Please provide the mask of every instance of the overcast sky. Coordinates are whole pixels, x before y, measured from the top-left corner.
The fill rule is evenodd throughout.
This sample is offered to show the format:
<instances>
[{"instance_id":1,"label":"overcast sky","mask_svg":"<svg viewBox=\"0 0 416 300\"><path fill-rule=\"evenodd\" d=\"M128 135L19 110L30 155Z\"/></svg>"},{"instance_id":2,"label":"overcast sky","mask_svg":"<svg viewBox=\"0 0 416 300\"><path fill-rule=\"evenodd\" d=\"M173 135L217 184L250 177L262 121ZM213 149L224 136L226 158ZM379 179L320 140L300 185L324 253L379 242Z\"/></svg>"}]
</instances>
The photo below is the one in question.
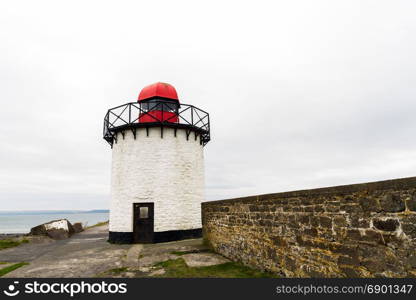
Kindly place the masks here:
<instances>
[{"instance_id":1,"label":"overcast sky","mask_svg":"<svg viewBox=\"0 0 416 300\"><path fill-rule=\"evenodd\" d=\"M175 85L182 102L195 105L211 113L212 141L205 147L206 195L207 200L405 177L416 175L416 34L416 1L309 1L78 1L39 1L2 1L0 5L0 138L0 210L41 209L82 209L109 208L111 149L102 138L102 121L107 109L136 99L142 87L158 80Z\"/></svg>"}]
</instances>

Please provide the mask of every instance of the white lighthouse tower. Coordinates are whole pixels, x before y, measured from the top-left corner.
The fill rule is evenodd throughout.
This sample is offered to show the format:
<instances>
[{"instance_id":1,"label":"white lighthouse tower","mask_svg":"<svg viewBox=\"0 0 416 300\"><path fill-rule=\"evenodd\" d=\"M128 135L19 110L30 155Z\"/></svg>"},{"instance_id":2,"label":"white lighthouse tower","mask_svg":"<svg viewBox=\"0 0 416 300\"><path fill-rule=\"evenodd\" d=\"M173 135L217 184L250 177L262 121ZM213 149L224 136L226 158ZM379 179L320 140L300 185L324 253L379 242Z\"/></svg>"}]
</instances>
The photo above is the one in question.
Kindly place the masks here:
<instances>
[{"instance_id":1,"label":"white lighthouse tower","mask_svg":"<svg viewBox=\"0 0 416 300\"><path fill-rule=\"evenodd\" d=\"M138 101L125 104L108 110L104 120L104 139L112 146L111 198L109 228L109 241L116 243L149 243L170 241L201 236L201 203L204 199L204 169L203 148L210 139L209 113L190 105L180 103L176 90L172 85L159 82L143 88L138 97Z\"/></svg>"}]
</instances>

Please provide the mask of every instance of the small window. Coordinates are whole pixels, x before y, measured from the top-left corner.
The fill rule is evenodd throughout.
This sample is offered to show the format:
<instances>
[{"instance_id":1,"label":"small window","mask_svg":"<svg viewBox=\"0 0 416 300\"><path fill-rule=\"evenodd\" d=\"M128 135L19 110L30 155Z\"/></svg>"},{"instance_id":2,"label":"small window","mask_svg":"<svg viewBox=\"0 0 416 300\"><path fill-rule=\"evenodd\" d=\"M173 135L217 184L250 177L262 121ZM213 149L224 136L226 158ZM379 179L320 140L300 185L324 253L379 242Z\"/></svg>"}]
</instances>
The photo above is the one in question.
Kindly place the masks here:
<instances>
[{"instance_id":1,"label":"small window","mask_svg":"<svg viewBox=\"0 0 416 300\"><path fill-rule=\"evenodd\" d=\"M154 99L143 102L141 102L140 105L141 109L145 111L155 111L153 110L162 111L177 112L177 111L179 107L178 103L171 102L158 99Z\"/></svg>"},{"instance_id":2,"label":"small window","mask_svg":"<svg viewBox=\"0 0 416 300\"><path fill-rule=\"evenodd\" d=\"M148 218L148 207L140 207L139 214L139 218L143 219Z\"/></svg>"},{"instance_id":3,"label":"small window","mask_svg":"<svg viewBox=\"0 0 416 300\"><path fill-rule=\"evenodd\" d=\"M161 103L154 101L149 101L148 106L148 108L146 109L151 110L161 110Z\"/></svg>"}]
</instances>

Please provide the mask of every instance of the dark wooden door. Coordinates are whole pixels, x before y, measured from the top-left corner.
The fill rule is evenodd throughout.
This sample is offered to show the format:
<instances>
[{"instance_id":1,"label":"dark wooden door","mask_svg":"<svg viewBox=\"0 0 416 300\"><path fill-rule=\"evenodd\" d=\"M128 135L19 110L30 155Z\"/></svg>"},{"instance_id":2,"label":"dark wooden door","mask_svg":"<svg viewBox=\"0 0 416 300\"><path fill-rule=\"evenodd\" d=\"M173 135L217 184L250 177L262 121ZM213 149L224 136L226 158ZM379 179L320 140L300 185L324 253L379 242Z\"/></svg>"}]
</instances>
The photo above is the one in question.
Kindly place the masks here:
<instances>
[{"instance_id":1,"label":"dark wooden door","mask_svg":"<svg viewBox=\"0 0 416 300\"><path fill-rule=\"evenodd\" d=\"M133 203L133 212L134 210L133 219L133 243L153 243L154 221L154 203Z\"/></svg>"}]
</instances>

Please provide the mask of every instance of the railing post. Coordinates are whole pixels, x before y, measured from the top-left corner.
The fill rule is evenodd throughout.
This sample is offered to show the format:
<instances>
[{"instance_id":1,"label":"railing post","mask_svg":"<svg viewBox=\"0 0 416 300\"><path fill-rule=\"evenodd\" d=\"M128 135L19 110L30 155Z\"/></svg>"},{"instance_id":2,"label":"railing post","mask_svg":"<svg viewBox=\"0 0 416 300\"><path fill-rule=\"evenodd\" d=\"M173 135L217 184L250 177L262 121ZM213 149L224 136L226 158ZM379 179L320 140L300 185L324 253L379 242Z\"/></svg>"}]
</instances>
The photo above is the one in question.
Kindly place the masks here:
<instances>
[{"instance_id":1,"label":"railing post","mask_svg":"<svg viewBox=\"0 0 416 300\"><path fill-rule=\"evenodd\" d=\"M108 110L105 118L105 133L106 135L109 129L108 126L109 128L109 113Z\"/></svg>"},{"instance_id":2,"label":"railing post","mask_svg":"<svg viewBox=\"0 0 416 300\"><path fill-rule=\"evenodd\" d=\"M210 132L210 120L208 112L207 115L207 120L208 118L207 126L207 130L209 134Z\"/></svg>"},{"instance_id":3,"label":"railing post","mask_svg":"<svg viewBox=\"0 0 416 300\"><path fill-rule=\"evenodd\" d=\"M105 137L106 133L106 115L104 119L103 133L103 137Z\"/></svg>"},{"instance_id":4,"label":"railing post","mask_svg":"<svg viewBox=\"0 0 416 300\"><path fill-rule=\"evenodd\" d=\"M131 103L129 103L129 125L131 122Z\"/></svg>"}]
</instances>

